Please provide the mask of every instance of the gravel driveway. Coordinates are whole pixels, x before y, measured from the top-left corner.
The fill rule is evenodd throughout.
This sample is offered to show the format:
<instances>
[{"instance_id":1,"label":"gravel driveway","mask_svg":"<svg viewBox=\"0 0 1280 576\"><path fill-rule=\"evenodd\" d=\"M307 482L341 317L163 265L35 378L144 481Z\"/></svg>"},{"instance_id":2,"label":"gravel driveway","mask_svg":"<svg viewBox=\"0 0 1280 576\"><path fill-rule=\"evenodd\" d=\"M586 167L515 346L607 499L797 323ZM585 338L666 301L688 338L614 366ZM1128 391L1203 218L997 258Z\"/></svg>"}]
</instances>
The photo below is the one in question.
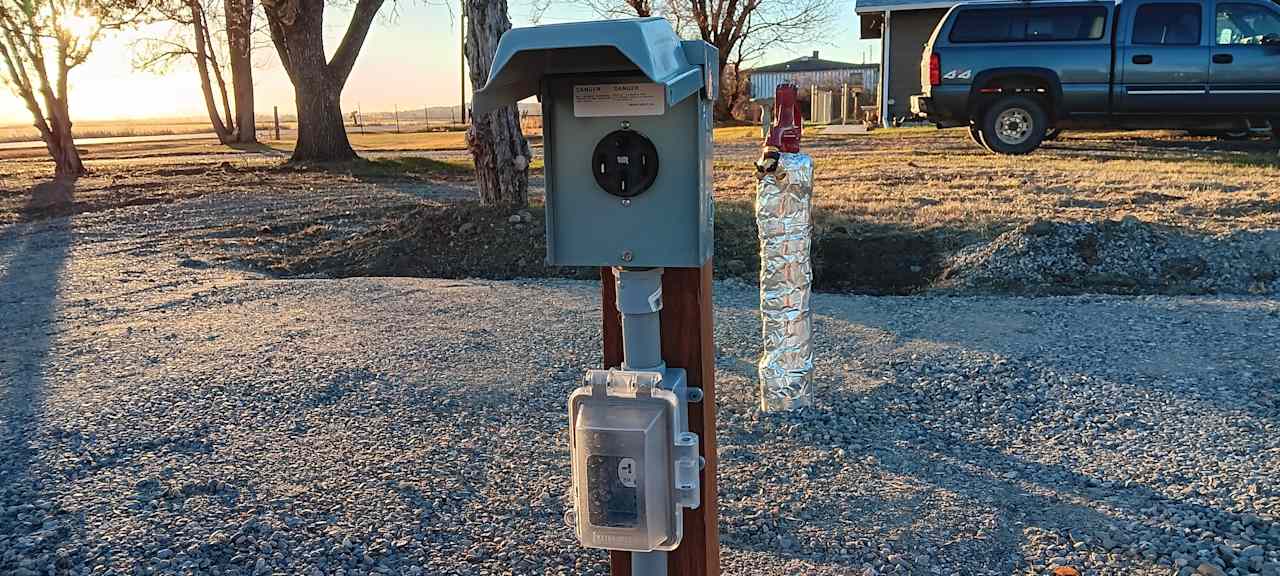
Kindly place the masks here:
<instances>
[{"instance_id":1,"label":"gravel driveway","mask_svg":"<svg viewBox=\"0 0 1280 576\"><path fill-rule=\"evenodd\" d=\"M373 279L280 281L210 265L181 237L152 233L195 205L181 200L162 211L146 208L0 227L0 574L605 574L604 554L579 548L562 522L568 473L564 400L581 370L599 362L598 293L595 284L567 281L503 282ZM1280 300L1259 298L1073 297L1064 299L816 296L819 408L805 415L764 415L754 409L753 363L759 341L753 290L737 283L716 285L723 564L725 574L1043 574L1062 564L1092 575L1280 574Z\"/></svg>"}]
</instances>

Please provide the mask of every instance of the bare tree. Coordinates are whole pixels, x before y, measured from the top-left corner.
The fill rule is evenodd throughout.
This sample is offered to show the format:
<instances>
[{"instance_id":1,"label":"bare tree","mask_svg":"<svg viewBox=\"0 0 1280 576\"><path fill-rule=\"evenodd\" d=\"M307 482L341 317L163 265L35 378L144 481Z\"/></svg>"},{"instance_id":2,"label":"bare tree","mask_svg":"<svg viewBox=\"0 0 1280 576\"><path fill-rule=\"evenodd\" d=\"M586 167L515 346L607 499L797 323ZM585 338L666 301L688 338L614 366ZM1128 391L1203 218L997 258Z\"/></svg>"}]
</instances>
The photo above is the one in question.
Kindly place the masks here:
<instances>
[{"instance_id":1,"label":"bare tree","mask_svg":"<svg viewBox=\"0 0 1280 576\"><path fill-rule=\"evenodd\" d=\"M253 143L257 141L254 91L253 84L253 68L251 55L254 48L254 2L250 0L223 0L225 40L232 79L236 131L235 140L240 143Z\"/></svg>"},{"instance_id":2,"label":"bare tree","mask_svg":"<svg viewBox=\"0 0 1280 576\"><path fill-rule=\"evenodd\" d=\"M73 138L68 93L70 72L86 60L104 28L119 26L117 10L127 10L130 6L105 4L89 0L0 0L0 60L5 66L0 73L27 107L55 165L55 175L62 179L72 179L84 174L85 170ZM125 19L137 16L130 12Z\"/></svg>"},{"instance_id":3,"label":"bare tree","mask_svg":"<svg viewBox=\"0 0 1280 576\"><path fill-rule=\"evenodd\" d=\"M194 60L204 100L211 124L220 141L225 144L256 142L255 120L253 112L253 84L250 54L253 48L252 12L247 16L241 13L247 0L227 0L219 7L220 0L169 0L156 4L152 18L172 23L176 26L167 37L146 39L134 44L137 55L134 62L135 68L164 72L179 61ZM229 98L225 73L230 70L234 106Z\"/></svg>"},{"instance_id":4,"label":"bare tree","mask_svg":"<svg viewBox=\"0 0 1280 576\"><path fill-rule=\"evenodd\" d=\"M467 132L467 141L476 165L477 182L481 203L485 205L524 207L528 202L528 171L530 148L520 129L519 117L515 105L508 105L474 118ZM511 28L506 0L465 0L466 50L470 78L472 86L485 86L500 37Z\"/></svg>"},{"instance_id":5,"label":"bare tree","mask_svg":"<svg viewBox=\"0 0 1280 576\"><path fill-rule=\"evenodd\" d=\"M653 0L579 0L575 2L590 9L602 18L609 19L623 17L648 17L657 15L654 10L660 10L666 7L665 0L658 0L656 7Z\"/></svg>"},{"instance_id":6,"label":"bare tree","mask_svg":"<svg viewBox=\"0 0 1280 576\"><path fill-rule=\"evenodd\" d=\"M293 161L340 161L357 158L345 131L340 100L341 94L377 13L385 0L357 0L353 8L353 13L342 40L331 58L327 59L323 41L325 0L262 0L272 40L279 54L280 60L294 87L298 124L298 138L292 157Z\"/></svg>"},{"instance_id":7,"label":"bare tree","mask_svg":"<svg viewBox=\"0 0 1280 576\"><path fill-rule=\"evenodd\" d=\"M721 99L717 104L717 115L726 119L730 111L739 105L746 94L747 76L743 73L747 64L758 61L769 50L780 47L793 52L806 50L813 44L828 42L829 29L837 16L838 4L833 0L802 0L791 2L784 0L751 0L744 5L737 21L730 24L733 2L729 0L714 0L711 11L707 9L706 0L697 0L691 3L693 20L704 37L717 38L707 41L720 48L721 70L728 72L721 95L735 100Z\"/></svg>"},{"instance_id":8,"label":"bare tree","mask_svg":"<svg viewBox=\"0 0 1280 576\"><path fill-rule=\"evenodd\" d=\"M682 37L700 38L719 49L719 68L723 74L724 88L715 110L717 119L728 119L742 94L745 80L741 72L746 64L757 60L773 47L793 48L824 41L837 15L838 0L567 0L580 5L585 5L604 18L659 16L667 18ZM551 3L556 0L538 0Z\"/></svg>"}]
</instances>

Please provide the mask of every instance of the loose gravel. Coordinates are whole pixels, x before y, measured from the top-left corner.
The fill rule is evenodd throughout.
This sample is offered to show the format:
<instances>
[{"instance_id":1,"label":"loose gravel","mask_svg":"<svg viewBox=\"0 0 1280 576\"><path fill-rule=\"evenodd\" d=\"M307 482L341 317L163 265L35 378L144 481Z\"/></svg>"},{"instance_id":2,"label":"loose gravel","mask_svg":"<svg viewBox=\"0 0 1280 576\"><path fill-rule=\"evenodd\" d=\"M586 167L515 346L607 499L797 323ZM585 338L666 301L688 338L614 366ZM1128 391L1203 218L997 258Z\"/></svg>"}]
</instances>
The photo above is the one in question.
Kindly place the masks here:
<instances>
[{"instance_id":1,"label":"loose gravel","mask_svg":"<svg viewBox=\"0 0 1280 576\"><path fill-rule=\"evenodd\" d=\"M565 399L581 371L600 362L598 288L589 281L490 282L411 279L279 280L213 265L188 236L216 205L197 199L0 227L0 574L20 576L47 574L605 574L604 553L581 549L562 522L568 475ZM818 295L814 298L819 406L804 414L761 414L754 406L759 326L753 289L731 281L716 285L722 563L725 574L1044 574L1066 565L1093 575L1280 574L1280 300L1262 297L861 297Z\"/></svg>"},{"instance_id":2,"label":"loose gravel","mask_svg":"<svg viewBox=\"0 0 1280 576\"><path fill-rule=\"evenodd\" d=\"M938 285L939 290L965 292L983 291L1049 293L1109 292L1113 293L1232 294L1280 294L1280 230L1239 230L1231 233L1209 234L1154 224L1133 217L1097 222L1058 222L1039 220L1006 232L990 242L964 248L947 260Z\"/></svg>"}]
</instances>

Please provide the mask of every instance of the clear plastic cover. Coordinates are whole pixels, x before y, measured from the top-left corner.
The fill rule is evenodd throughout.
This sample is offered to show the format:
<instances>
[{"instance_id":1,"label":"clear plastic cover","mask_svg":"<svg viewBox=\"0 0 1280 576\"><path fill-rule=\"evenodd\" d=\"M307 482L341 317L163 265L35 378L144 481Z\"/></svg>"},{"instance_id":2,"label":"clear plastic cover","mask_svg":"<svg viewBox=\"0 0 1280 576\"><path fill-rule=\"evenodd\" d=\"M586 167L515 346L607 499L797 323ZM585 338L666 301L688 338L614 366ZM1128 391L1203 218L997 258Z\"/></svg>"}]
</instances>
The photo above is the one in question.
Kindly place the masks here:
<instances>
[{"instance_id":1,"label":"clear plastic cover","mask_svg":"<svg viewBox=\"0 0 1280 576\"><path fill-rule=\"evenodd\" d=\"M686 391L684 371L672 369L666 373L616 370L594 370L587 372L587 385L576 390L570 397L571 441L573 460L575 522L579 541L588 547L645 552L676 549L682 539L682 508L696 508L699 503L699 441L682 420Z\"/></svg>"},{"instance_id":2,"label":"clear plastic cover","mask_svg":"<svg viewBox=\"0 0 1280 576\"><path fill-rule=\"evenodd\" d=\"M760 292L764 350L758 366L761 389L761 409L766 411L799 409L813 404L813 358L810 307L812 275L810 255L811 243L811 200L813 188L813 163L806 154L782 153L776 171L763 173L758 184L756 210L760 239Z\"/></svg>"}]
</instances>

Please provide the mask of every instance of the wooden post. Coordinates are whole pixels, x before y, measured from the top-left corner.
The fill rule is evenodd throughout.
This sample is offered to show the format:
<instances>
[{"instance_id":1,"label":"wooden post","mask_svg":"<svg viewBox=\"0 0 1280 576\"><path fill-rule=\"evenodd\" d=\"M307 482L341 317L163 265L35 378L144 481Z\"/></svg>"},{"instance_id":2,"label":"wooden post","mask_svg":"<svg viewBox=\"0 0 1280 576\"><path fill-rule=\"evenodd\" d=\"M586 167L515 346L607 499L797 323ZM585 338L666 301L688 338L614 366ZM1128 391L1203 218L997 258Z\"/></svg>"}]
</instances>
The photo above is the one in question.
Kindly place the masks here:
<instances>
[{"instance_id":1,"label":"wooden post","mask_svg":"<svg viewBox=\"0 0 1280 576\"><path fill-rule=\"evenodd\" d=\"M847 124L848 103L849 97L849 85L847 82L842 85L841 114L841 124L843 125Z\"/></svg>"},{"instance_id":2,"label":"wooden post","mask_svg":"<svg viewBox=\"0 0 1280 576\"><path fill-rule=\"evenodd\" d=\"M401 132L400 120L398 113L398 103L394 107L394 116L396 127L396 132L397 134Z\"/></svg>"},{"instance_id":3,"label":"wooden post","mask_svg":"<svg viewBox=\"0 0 1280 576\"><path fill-rule=\"evenodd\" d=\"M663 275L663 306L661 317L662 356L668 367L686 369L689 387L702 387L704 400L689 405L689 429L700 436L700 447L705 463L701 478L701 506L694 510L684 510L684 532L681 546L668 555L668 576L719 576L718 504L716 475L717 465L715 382L715 354L713 337L712 286L712 263L709 259L702 268L665 268ZM604 362L606 367L619 367L623 359L621 319L615 305L615 281L611 268L601 268ZM610 563L612 576L631 576L630 553L610 552Z\"/></svg>"},{"instance_id":4,"label":"wooden post","mask_svg":"<svg viewBox=\"0 0 1280 576\"><path fill-rule=\"evenodd\" d=\"M810 94L810 122L816 122L817 118L817 112L816 108L817 104L817 85L811 85Z\"/></svg>"},{"instance_id":5,"label":"wooden post","mask_svg":"<svg viewBox=\"0 0 1280 576\"><path fill-rule=\"evenodd\" d=\"M466 78L467 74L466 67L466 40L467 34L466 21L467 8L465 0L460 0L460 61L460 109L461 125L466 126Z\"/></svg>"},{"instance_id":6,"label":"wooden post","mask_svg":"<svg viewBox=\"0 0 1280 576\"><path fill-rule=\"evenodd\" d=\"M274 124L275 141L281 140L280 125L278 110L278 106L273 106Z\"/></svg>"},{"instance_id":7,"label":"wooden post","mask_svg":"<svg viewBox=\"0 0 1280 576\"><path fill-rule=\"evenodd\" d=\"M767 139L772 122L772 118L774 101L772 97L761 101L762 110L761 117L761 137Z\"/></svg>"}]
</instances>

